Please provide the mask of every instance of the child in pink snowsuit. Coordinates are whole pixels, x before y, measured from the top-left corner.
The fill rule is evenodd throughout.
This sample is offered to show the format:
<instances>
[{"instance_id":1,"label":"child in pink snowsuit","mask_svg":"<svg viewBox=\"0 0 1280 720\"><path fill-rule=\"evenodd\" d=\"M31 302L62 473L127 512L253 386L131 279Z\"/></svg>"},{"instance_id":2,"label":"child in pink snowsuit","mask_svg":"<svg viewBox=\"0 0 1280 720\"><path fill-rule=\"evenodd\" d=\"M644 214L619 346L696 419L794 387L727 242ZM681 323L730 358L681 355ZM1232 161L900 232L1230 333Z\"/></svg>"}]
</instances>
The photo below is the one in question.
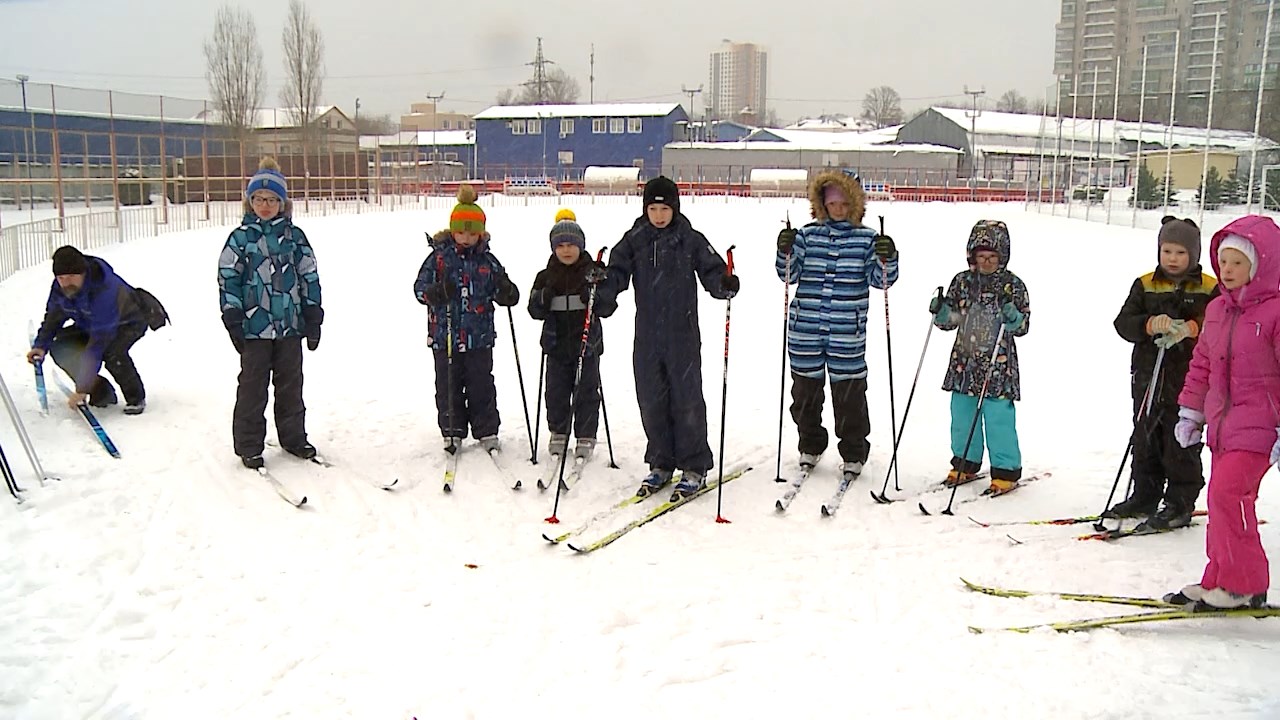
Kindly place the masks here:
<instances>
[{"instance_id":1,"label":"child in pink snowsuit","mask_svg":"<svg viewBox=\"0 0 1280 720\"><path fill-rule=\"evenodd\" d=\"M1259 536L1255 506L1262 477L1280 457L1280 290L1280 229L1270 218L1253 215L1237 219L1212 236L1211 259L1222 294L1208 305L1203 326L1179 400L1180 412L1174 436L1184 448L1200 443L1206 425L1212 458L1208 495L1209 520L1206 544L1207 563L1201 582L1167 598L1177 603L1196 603L1196 609L1223 609L1264 606L1269 583L1268 561Z\"/></svg>"}]
</instances>

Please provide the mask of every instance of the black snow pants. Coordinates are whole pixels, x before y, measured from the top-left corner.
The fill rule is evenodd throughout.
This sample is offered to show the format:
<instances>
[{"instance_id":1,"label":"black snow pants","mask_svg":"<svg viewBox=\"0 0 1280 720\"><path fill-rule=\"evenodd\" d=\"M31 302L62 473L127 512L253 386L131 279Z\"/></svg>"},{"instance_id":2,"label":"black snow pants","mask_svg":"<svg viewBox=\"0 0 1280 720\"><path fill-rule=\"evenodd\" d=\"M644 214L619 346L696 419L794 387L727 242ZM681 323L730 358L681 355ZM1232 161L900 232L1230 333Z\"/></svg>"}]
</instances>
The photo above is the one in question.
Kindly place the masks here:
<instances>
[{"instance_id":1,"label":"black snow pants","mask_svg":"<svg viewBox=\"0 0 1280 720\"><path fill-rule=\"evenodd\" d=\"M303 338L299 336L276 339L247 339L240 357L241 367L233 416L233 441L236 454L245 457L262 455L266 432L265 410L268 402L268 384L274 386L274 416L278 440L284 449L298 448L308 443L305 428L305 406L303 400Z\"/></svg>"}]
</instances>

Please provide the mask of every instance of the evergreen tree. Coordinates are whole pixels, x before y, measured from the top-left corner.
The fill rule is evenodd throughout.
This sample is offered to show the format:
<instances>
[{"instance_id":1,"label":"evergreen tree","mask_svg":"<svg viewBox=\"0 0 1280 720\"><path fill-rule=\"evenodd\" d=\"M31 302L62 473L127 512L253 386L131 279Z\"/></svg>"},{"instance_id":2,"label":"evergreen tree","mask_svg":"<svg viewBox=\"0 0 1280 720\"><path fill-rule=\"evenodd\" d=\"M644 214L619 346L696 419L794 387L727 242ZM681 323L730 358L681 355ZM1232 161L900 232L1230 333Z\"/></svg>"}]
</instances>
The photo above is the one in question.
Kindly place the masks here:
<instances>
[{"instance_id":1,"label":"evergreen tree","mask_svg":"<svg viewBox=\"0 0 1280 720\"><path fill-rule=\"evenodd\" d=\"M1129 205L1133 206L1136 199L1139 209L1148 209L1162 202L1163 196L1163 190L1157 196L1157 181L1145 163L1139 169L1136 187L1129 200Z\"/></svg>"},{"instance_id":2,"label":"evergreen tree","mask_svg":"<svg viewBox=\"0 0 1280 720\"><path fill-rule=\"evenodd\" d=\"M1222 199L1221 201L1223 205L1241 205L1245 203L1244 190L1244 182L1239 176L1238 170L1233 167L1226 179L1222 183Z\"/></svg>"},{"instance_id":3,"label":"evergreen tree","mask_svg":"<svg viewBox=\"0 0 1280 720\"><path fill-rule=\"evenodd\" d=\"M1204 179L1197 192L1197 203L1203 203L1203 207L1207 210L1217 210L1224 202L1224 192L1223 183L1219 172L1215 166L1209 166Z\"/></svg>"}]
</instances>

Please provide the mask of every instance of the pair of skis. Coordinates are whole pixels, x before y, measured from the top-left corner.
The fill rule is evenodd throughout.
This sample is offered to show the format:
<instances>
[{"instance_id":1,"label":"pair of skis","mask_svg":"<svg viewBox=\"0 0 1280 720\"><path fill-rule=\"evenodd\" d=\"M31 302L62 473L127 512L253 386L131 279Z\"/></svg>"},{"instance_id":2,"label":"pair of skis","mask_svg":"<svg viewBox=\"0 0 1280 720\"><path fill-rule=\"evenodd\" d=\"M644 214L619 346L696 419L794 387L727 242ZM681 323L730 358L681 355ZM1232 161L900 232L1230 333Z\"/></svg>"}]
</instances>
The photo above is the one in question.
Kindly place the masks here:
<instances>
[{"instance_id":1,"label":"pair of skis","mask_svg":"<svg viewBox=\"0 0 1280 720\"><path fill-rule=\"evenodd\" d=\"M799 475L790 485L781 498L777 499L775 503L775 510L779 513L785 513L801 490L815 469L814 465L801 464ZM820 512L823 517L833 517L837 512L847 491L858 478L858 474L842 472L840 481L837 490L829 500L821 505Z\"/></svg>"},{"instance_id":2,"label":"pair of skis","mask_svg":"<svg viewBox=\"0 0 1280 720\"><path fill-rule=\"evenodd\" d=\"M1060 632L1070 632L1122 625L1168 621L1239 617L1280 617L1280 607L1245 608L1229 610L1197 611L1185 606L1172 603L1156 598L1019 590L980 585L961 578L966 588L972 591L1004 598L1051 597L1070 601L1091 602L1151 608L1155 611L1115 616L1108 616L1061 622L993 628L969 627L970 632L977 634L995 631L1026 633L1042 629L1050 629Z\"/></svg>"},{"instance_id":3,"label":"pair of skis","mask_svg":"<svg viewBox=\"0 0 1280 720\"><path fill-rule=\"evenodd\" d=\"M562 455L553 453L549 458L547 468L542 477L537 480L537 488L541 491L545 491L555 487L561 469ZM572 463L566 466L564 478L561 482L561 490L567 491L576 485L580 480L588 458L574 456ZM522 488L522 481L517 479L513 487L514 491Z\"/></svg>"},{"instance_id":4,"label":"pair of skis","mask_svg":"<svg viewBox=\"0 0 1280 720\"><path fill-rule=\"evenodd\" d=\"M1052 472L1044 472L1022 477L1012 489L998 492L989 487L977 495L958 500L948 506L948 509L941 511L941 514L951 515L950 508L956 505L967 504L985 498L995 498L1009 495L1025 485L1038 480L1051 477ZM934 515L925 506L923 502L919 502L918 507L923 515L930 516ZM986 475L980 473L961 485L981 479ZM933 491L939 491L943 490L950 491L955 488L943 485L944 487Z\"/></svg>"},{"instance_id":5,"label":"pair of skis","mask_svg":"<svg viewBox=\"0 0 1280 720\"><path fill-rule=\"evenodd\" d=\"M463 451L462 444L458 443L450 448L445 448L446 460L442 478L442 489L444 493L449 494L453 492L458 470L459 458ZM494 450L485 452L497 470L505 477L511 474L502 466L499 460L499 450ZM380 487L384 490L389 491L398 490L403 487L399 483L399 478L396 478ZM512 488L517 490L520 485L518 481Z\"/></svg>"},{"instance_id":6,"label":"pair of skis","mask_svg":"<svg viewBox=\"0 0 1280 720\"><path fill-rule=\"evenodd\" d=\"M80 403L75 407L86 422L105 451L114 458L121 458L120 452L103 427L86 403ZM48 414L48 400L42 363L34 363L35 380L41 408L44 414ZM53 372L53 378L55 383L68 398L72 395L72 390L62 379L58 372ZM28 330L31 347L35 347L35 327L33 322L29 321Z\"/></svg>"},{"instance_id":7,"label":"pair of skis","mask_svg":"<svg viewBox=\"0 0 1280 720\"><path fill-rule=\"evenodd\" d=\"M272 475L265 466L254 470L263 480L267 482L280 497L296 508L301 508L308 503L307 496L297 494ZM307 461L325 468L329 468L333 465L320 455L318 454L310 458L305 458Z\"/></svg>"},{"instance_id":8,"label":"pair of skis","mask_svg":"<svg viewBox=\"0 0 1280 720\"><path fill-rule=\"evenodd\" d=\"M653 521L666 514L695 500L744 475L752 469L748 464L728 470L722 480L710 479L703 488L692 494L678 498L671 498L646 509L644 513L624 524L592 540L567 542L568 547L580 554L587 554L608 546L628 533ZM585 523L556 537L544 532L543 538L553 544L560 544L583 535L598 524L622 512L627 508L644 502L649 498L632 495L591 516ZM673 475L672 482L679 481Z\"/></svg>"}]
</instances>

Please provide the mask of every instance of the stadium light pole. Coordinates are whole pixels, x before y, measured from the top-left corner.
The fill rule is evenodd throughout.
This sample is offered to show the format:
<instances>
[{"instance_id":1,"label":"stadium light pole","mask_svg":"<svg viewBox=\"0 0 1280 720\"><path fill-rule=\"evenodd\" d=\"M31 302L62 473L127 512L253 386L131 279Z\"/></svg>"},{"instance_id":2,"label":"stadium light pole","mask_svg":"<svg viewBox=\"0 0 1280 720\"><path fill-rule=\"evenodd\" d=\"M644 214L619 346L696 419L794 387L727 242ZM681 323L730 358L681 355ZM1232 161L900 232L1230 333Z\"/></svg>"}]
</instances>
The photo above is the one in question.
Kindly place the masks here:
<instances>
[{"instance_id":1,"label":"stadium light pole","mask_svg":"<svg viewBox=\"0 0 1280 720\"><path fill-rule=\"evenodd\" d=\"M34 137L29 137L26 131L24 131L24 152L28 185L28 203L31 220L34 223L34 192L31 165L31 144L34 144ZM17 74L16 79L21 83L21 91L23 112L27 117L32 136L34 134L34 116L30 114L28 108L26 86L31 76L24 74Z\"/></svg>"}]
</instances>

